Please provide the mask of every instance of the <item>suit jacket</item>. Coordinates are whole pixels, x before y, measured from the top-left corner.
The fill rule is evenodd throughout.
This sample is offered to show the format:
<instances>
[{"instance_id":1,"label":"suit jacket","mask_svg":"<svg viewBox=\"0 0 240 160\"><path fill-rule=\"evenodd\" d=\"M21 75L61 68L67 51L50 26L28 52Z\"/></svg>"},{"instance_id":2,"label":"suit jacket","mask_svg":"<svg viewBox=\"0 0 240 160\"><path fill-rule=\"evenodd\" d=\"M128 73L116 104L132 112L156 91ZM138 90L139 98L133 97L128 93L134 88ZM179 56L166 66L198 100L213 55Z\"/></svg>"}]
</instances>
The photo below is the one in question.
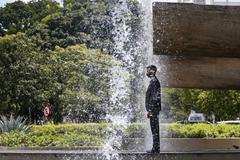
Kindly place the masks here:
<instances>
[{"instance_id":1,"label":"suit jacket","mask_svg":"<svg viewBox=\"0 0 240 160\"><path fill-rule=\"evenodd\" d=\"M147 111L154 115L158 115L161 109L161 89L159 79L158 81L157 77L153 77L151 80L146 93L145 106Z\"/></svg>"}]
</instances>

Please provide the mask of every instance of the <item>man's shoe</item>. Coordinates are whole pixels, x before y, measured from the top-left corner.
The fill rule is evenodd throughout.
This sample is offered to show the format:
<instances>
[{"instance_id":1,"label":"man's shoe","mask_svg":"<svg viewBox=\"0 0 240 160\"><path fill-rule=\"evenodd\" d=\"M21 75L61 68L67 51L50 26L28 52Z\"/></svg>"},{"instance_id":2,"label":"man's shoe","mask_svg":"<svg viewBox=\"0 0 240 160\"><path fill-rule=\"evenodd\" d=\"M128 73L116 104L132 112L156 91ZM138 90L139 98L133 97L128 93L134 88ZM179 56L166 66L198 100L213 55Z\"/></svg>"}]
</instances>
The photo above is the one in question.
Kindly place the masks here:
<instances>
[{"instance_id":1,"label":"man's shoe","mask_svg":"<svg viewBox=\"0 0 240 160\"><path fill-rule=\"evenodd\" d=\"M158 149L154 149L150 150L145 151L150 154L156 154L160 153L160 150Z\"/></svg>"}]
</instances>

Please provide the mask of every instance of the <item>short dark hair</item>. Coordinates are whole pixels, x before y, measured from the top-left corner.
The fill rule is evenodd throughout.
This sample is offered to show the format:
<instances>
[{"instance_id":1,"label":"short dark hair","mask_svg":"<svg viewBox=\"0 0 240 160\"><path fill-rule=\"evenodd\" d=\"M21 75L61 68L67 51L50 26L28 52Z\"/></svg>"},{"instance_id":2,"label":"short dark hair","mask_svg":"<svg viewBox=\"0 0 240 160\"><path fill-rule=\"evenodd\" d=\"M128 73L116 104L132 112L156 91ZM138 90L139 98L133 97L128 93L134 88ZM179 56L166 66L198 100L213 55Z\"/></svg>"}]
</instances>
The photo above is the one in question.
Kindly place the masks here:
<instances>
[{"instance_id":1,"label":"short dark hair","mask_svg":"<svg viewBox=\"0 0 240 160\"><path fill-rule=\"evenodd\" d=\"M147 70L148 68L156 72L157 71L157 67L154 65L149 65L148 67L147 65Z\"/></svg>"}]
</instances>

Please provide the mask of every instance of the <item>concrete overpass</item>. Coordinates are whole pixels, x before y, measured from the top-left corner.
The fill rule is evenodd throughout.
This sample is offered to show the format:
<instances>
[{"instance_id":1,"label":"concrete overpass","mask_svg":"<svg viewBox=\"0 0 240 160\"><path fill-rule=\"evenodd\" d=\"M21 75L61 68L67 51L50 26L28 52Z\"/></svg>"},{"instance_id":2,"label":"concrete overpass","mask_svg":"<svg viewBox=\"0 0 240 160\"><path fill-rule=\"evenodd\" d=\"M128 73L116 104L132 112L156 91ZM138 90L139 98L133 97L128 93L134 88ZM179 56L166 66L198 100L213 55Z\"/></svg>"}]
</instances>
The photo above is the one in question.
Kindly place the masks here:
<instances>
[{"instance_id":1,"label":"concrete overpass","mask_svg":"<svg viewBox=\"0 0 240 160\"><path fill-rule=\"evenodd\" d=\"M159 55L162 65L165 65L166 71L163 73L165 78L162 84L166 87L191 88L206 88L229 89L240 89L240 6L227 6L203 5L180 3L167 3L155 2L153 5L153 40L154 54Z\"/></svg>"}]
</instances>

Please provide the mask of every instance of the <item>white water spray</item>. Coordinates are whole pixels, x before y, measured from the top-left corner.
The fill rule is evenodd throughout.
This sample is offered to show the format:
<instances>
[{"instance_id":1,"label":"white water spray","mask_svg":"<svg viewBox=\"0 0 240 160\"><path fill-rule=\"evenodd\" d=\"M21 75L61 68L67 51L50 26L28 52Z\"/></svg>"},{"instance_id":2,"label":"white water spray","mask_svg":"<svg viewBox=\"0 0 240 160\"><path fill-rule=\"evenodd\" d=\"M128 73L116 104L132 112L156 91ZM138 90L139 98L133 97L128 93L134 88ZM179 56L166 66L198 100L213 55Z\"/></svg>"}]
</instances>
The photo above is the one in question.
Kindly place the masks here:
<instances>
[{"instance_id":1,"label":"white water spray","mask_svg":"<svg viewBox=\"0 0 240 160\"><path fill-rule=\"evenodd\" d=\"M130 20L129 17L130 12L126 0L120 0L112 5L114 5L112 13L112 22L114 27L113 34L114 35L113 39L114 43L113 64L111 71L110 90L110 105L107 111L106 120L112 123L107 129L107 138L104 143L103 150L103 155L105 159L110 160L120 160L119 153L121 149L124 133L128 126L130 120L132 116L132 106L130 101L131 87L130 83L131 79L131 72L135 66L134 60L136 52L131 49L126 49L126 42L128 42L131 31L131 27L126 24Z\"/></svg>"},{"instance_id":2,"label":"white water spray","mask_svg":"<svg viewBox=\"0 0 240 160\"><path fill-rule=\"evenodd\" d=\"M112 123L107 129L107 138L104 142L103 151L103 157L108 160L117 160L121 159L119 155L119 151L121 150L122 143L125 132L128 127L132 117L133 117L133 106L131 103L131 82L133 73L137 73L142 76L139 80L142 90L138 97L139 101L138 104L141 108L142 112L144 109L144 104L145 90L148 83L144 77L145 69L146 65L151 64L159 64L152 60L157 59L152 56L152 9L151 10L152 4L151 0L138 0L141 5L144 13L142 17L141 27L141 32L140 39L134 42L135 43L134 47L127 47L127 43L132 43L131 40L132 32L131 28L128 23L131 19L130 18L131 13L128 5L127 0L118 0L114 5L112 13L112 22L114 27L113 36L114 43L113 66L110 72L111 73L110 88L111 88L110 95L110 106L107 110L106 120ZM141 62L137 61L135 57L141 58Z\"/></svg>"}]
</instances>

